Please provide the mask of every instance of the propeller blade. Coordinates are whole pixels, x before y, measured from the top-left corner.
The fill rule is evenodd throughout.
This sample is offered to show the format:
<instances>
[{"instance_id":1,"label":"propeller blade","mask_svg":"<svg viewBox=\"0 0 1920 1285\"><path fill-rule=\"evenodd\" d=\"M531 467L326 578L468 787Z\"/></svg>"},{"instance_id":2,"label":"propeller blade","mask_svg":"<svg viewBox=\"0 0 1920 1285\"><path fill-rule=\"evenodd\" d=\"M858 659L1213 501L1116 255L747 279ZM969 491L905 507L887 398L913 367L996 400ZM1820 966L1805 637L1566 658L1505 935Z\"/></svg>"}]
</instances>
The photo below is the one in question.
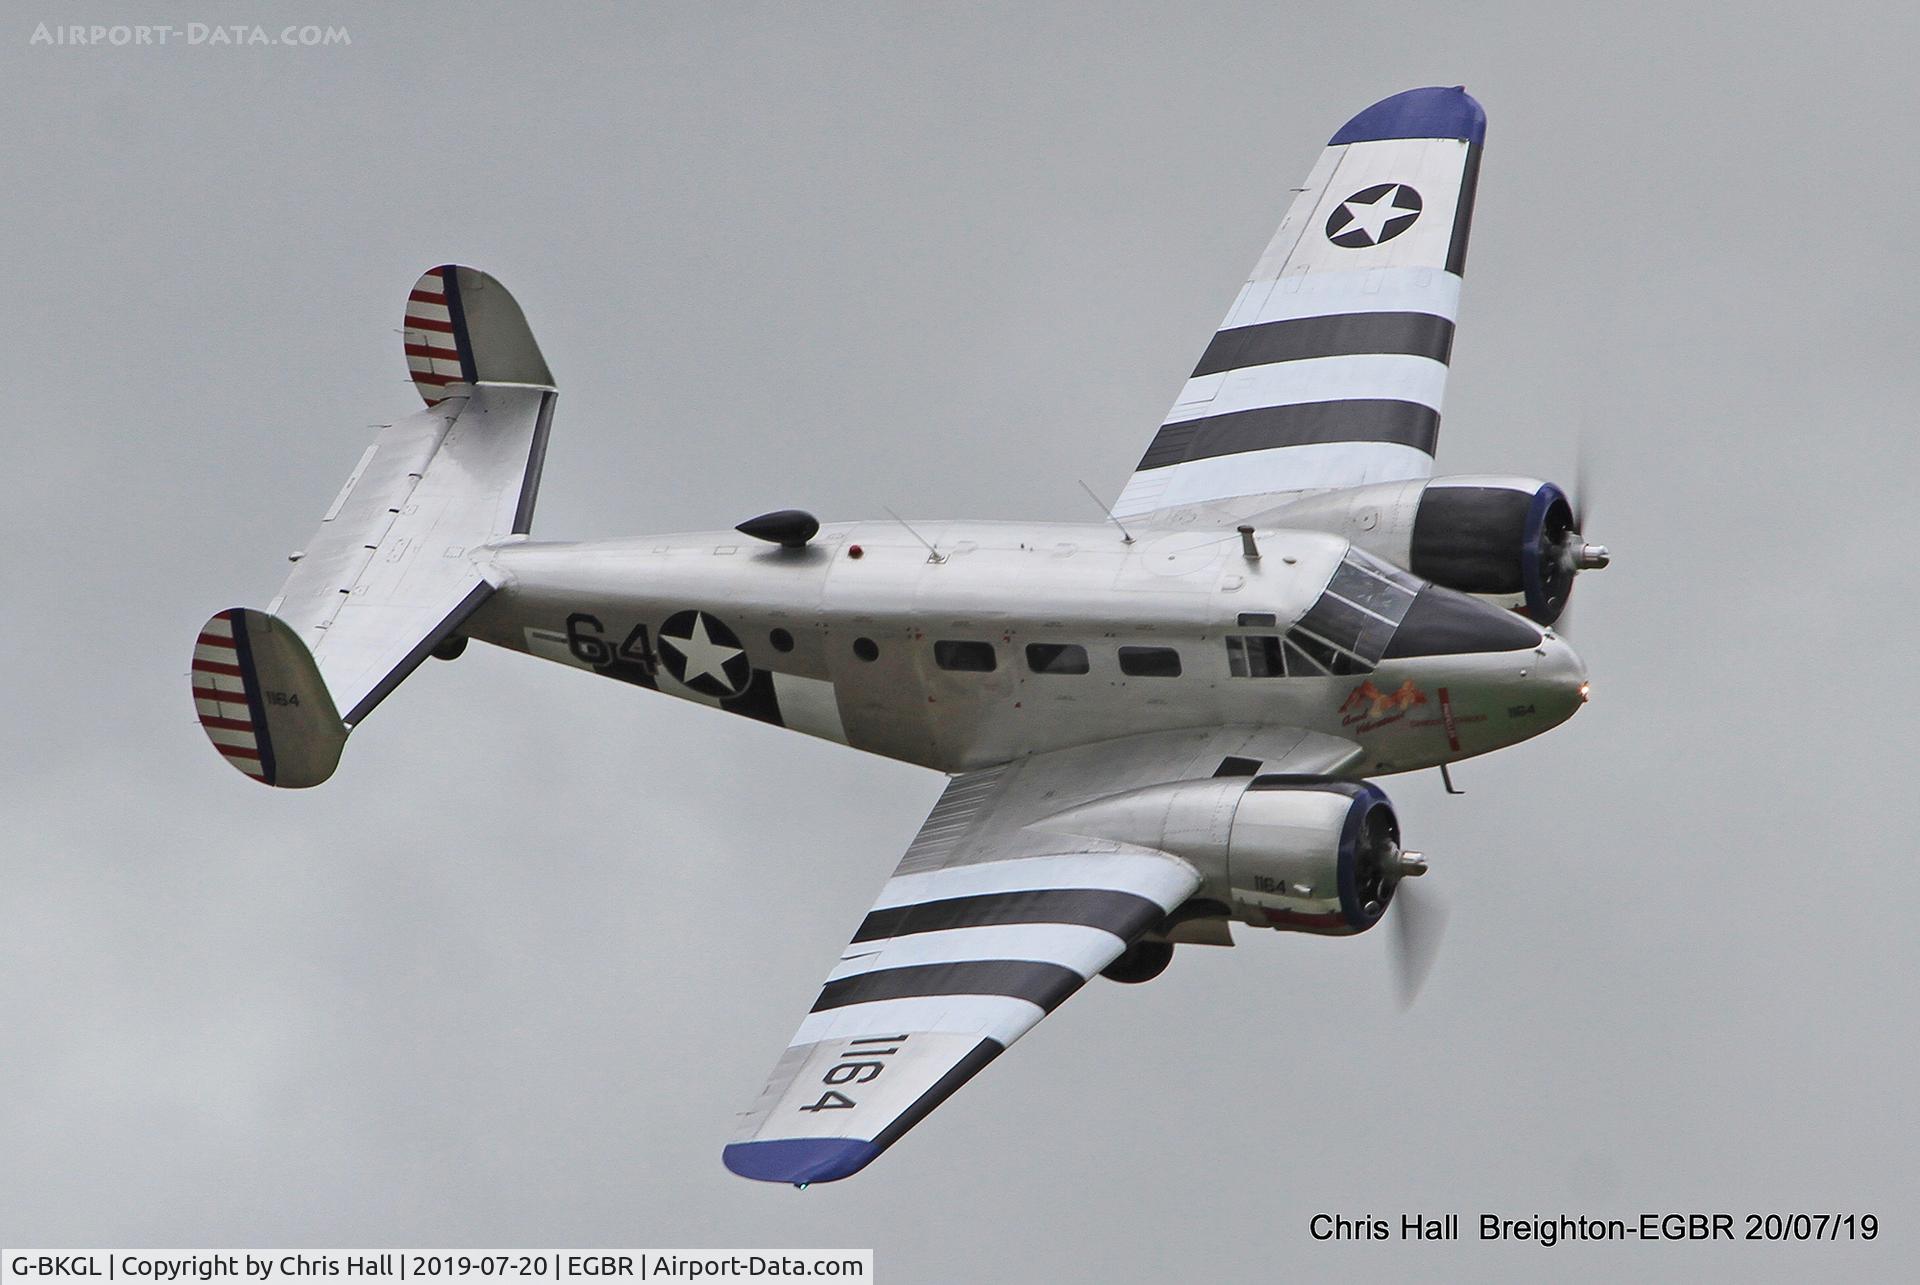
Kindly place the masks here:
<instances>
[{"instance_id":1,"label":"propeller blade","mask_svg":"<svg viewBox=\"0 0 1920 1285\"><path fill-rule=\"evenodd\" d=\"M1583 430L1576 441L1576 457L1574 470L1572 502L1574 510L1574 529L1584 534L1587 530L1586 524L1592 515L1592 473L1586 436Z\"/></svg>"},{"instance_id":2,"label":"propeller blade","mask_svg":"<svg viewBox=\"0 0 1920 1285\"><path fill-rule=\"evenodd\" d=\"M1394 921L1393 968L1398 999L1403 1011L1411 1006L1425 982L1436 959L1449 914L1446 904L1436 893L1415 882L1403 880L1397 887L1391 909Z\"/></svg>"},{"instance_id":3,"label":"propeller blade","mask_svg":"<svg viewBox=\"0 0 1920 1285\"><path fill-rule=\"evenodd\" d=\"M1607 547L1587 543L1586 538L1593 515L1593 473L1583 415L1581 424L1576 433L1576 456L1574 464L1570 500L1573 510L1573 529L1562 551L1574 573L1605 567L1611 561ZM1552 626L1562 638L1571 638L1573 634L1572 593Z\"/></svg>"}]
</instances>

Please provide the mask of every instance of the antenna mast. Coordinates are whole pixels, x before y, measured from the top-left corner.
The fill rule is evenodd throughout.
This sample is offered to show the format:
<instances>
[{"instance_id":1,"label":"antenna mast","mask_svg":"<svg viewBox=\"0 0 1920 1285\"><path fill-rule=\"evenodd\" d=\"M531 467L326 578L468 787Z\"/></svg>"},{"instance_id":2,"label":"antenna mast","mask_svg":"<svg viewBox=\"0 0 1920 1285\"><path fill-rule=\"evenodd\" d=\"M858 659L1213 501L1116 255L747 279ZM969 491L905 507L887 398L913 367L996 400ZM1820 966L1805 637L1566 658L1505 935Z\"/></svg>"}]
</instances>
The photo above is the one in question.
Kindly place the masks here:
<instances>
[{"instance_id":1,"label":"antenna mast","mask_svg":"<svg viewBox=\"0 0 1920 1285\"><path fill-rule=\"evenodd\" d=\"M1111 509L1093 490L1082 478L1078 483L1081 488L1115 526L1119 528L1123 536L1123 543L1130 545L1135 542L1133 538Z\"/></svg>"},{"instance_id":2,"label":"antenna mast","mask_svg":"<svg viewBox=\"0 0 1920 1285\"><path fill-rule=\"evenodd\" d=\"M889 507L883 506L892 518L910 533L914 538L925 546L929 552L928 563L943 564L947 559L939 553L935 545L924 538L910 525Z\"/></svg>"}]
</instances>

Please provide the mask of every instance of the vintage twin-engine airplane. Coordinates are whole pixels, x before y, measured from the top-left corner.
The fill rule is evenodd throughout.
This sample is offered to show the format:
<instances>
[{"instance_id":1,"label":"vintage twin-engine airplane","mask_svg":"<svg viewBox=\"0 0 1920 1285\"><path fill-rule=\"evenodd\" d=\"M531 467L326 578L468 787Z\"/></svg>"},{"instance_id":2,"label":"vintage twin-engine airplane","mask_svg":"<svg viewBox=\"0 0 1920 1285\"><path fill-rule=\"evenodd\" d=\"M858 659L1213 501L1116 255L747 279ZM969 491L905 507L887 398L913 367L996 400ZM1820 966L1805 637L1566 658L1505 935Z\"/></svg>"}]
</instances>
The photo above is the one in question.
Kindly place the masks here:
<instances>
[{"instance_id":1,"label":"vintage twin-engine airplane","mask_svg":"<svg viewBox=\"0 0 1920 1285\"><path fill-rule=\"evenodd\" d=\"M1104 523L876 522L821 525L802 511L773 512L726 531L578 543L536 543L527 536L557 391L519 306L495 280L466 266L433 268L409 294L404 352L427 409L386 428L362 457L267 610L232 608L209 619L194 648L192 689L207 736L234 767L269 786L310 787L331 776L349 731L429 655L450 659L476 639L948 773L951 782L865 918L723 1155L738 1175L799 1184L843 1178L862 1168L1095 974L1138 983L1164 969L1177 942L1230 945L1229 923L1341 936L1372 928L1423 860L1402 848L1394 809L1367 776L1440 766L1531 738L1571 717L1588 695L1583 663L1552 630L1579 570L1606 564L1606 550L1584 544L1566 494L1532 478L1430 476L1485 126L1481 107L1461 89L1420 88L1375 103L1337 131Z\"/></svg>"}]
</instances>

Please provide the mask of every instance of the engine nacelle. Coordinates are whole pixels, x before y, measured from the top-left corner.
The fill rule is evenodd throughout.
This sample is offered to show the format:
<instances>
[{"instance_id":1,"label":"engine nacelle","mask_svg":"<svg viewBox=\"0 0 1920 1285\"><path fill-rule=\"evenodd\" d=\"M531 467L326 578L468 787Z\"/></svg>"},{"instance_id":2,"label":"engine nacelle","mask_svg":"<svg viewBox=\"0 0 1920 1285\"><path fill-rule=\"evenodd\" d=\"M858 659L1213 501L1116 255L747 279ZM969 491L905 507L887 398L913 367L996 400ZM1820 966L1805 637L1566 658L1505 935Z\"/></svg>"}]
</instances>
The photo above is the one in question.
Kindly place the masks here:
<instances>
[{"instance_id":1,"label":"engine nacelle","mask_svg":"<svg viewBox=\"0 0 1920 1285\"><path fill-rule=\"evenodd\" d=\"M1362 933L1380 919L1403 872L1397 818L1383 791L1369 782L1300 781L1284 777L1254 778L1233 814L1227 856L1227 889L1234 918L1260 926L1338 934Z\"/></svg>"},{"instance_id":2,"label":"engine nacelle","mask_svg":"<svg viewBox=\"0 0 1920 1285\"><path fill-rule=\"evenodd\" d=\"M1276 775L1186 781L1129 791L1058 813L1034 827L1167 851L1196 865L1204 879L1194 901L1219 907L1215 912L1255 926L1342 935L1366 931L1383 916L1400 878L1425 871L1419 855L1400 850L1398 820L1384 793L1374 784Z\"/></svg>"},{"instance_id":3,"label":"engine nacelle","mask_svg":"<svg viewBox=\"0 0 1920 1285\"><path fill-rule=\"evenodd\" d=\"M1537 479L1464 477L1435 479L1422 492L1411 531L1409 570L1436 583L1465 592L1506 597L1521 596L1530 618L1550 625L1564 609L1575 571L1560 554L1575 529L1572 504L1560 487Z\"/></svg>"},{"instance_id":4,"label":"engine nacelle","mask_svg":"<svg viewBox=\"0 0 1920 1285\"><path fill-rule=\"evenodd\" d=\"M1443 587L1491 598L1504 606L1521 606L1536 623L1551 624L1565 608L1577 570L1605 564L1606 550L1586 546L1578 541L1572 504L1560 487L1538 479L1500 476L1461 476L1344 488L1307 496L1260 516L1260 521L1332 532Z\"/></svg>"}]
</instances>

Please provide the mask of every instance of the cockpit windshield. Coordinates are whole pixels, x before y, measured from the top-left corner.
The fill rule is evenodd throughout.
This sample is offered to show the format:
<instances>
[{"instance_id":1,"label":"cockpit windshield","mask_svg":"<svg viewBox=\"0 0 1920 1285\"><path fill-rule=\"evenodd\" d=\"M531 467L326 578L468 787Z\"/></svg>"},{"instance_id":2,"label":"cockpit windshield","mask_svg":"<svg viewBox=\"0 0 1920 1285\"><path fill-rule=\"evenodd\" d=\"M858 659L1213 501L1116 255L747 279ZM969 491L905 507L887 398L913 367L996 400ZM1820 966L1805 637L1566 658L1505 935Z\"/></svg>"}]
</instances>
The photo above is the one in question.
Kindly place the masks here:
<instances>
[{"instance_id":1,"label":"cockpit windshield","mask_svg":"<svg viewBox=\"0 0 1920 1285\"><path fill-rule=\"evenodd\" d=\"M1313 676L1363 674L1374 669L1425 582L1357 548L1349 548L1317 602L1283 635L1242 634L1227 637L1230 672L1237 677Z\"/></svg>"}]
</instances>

